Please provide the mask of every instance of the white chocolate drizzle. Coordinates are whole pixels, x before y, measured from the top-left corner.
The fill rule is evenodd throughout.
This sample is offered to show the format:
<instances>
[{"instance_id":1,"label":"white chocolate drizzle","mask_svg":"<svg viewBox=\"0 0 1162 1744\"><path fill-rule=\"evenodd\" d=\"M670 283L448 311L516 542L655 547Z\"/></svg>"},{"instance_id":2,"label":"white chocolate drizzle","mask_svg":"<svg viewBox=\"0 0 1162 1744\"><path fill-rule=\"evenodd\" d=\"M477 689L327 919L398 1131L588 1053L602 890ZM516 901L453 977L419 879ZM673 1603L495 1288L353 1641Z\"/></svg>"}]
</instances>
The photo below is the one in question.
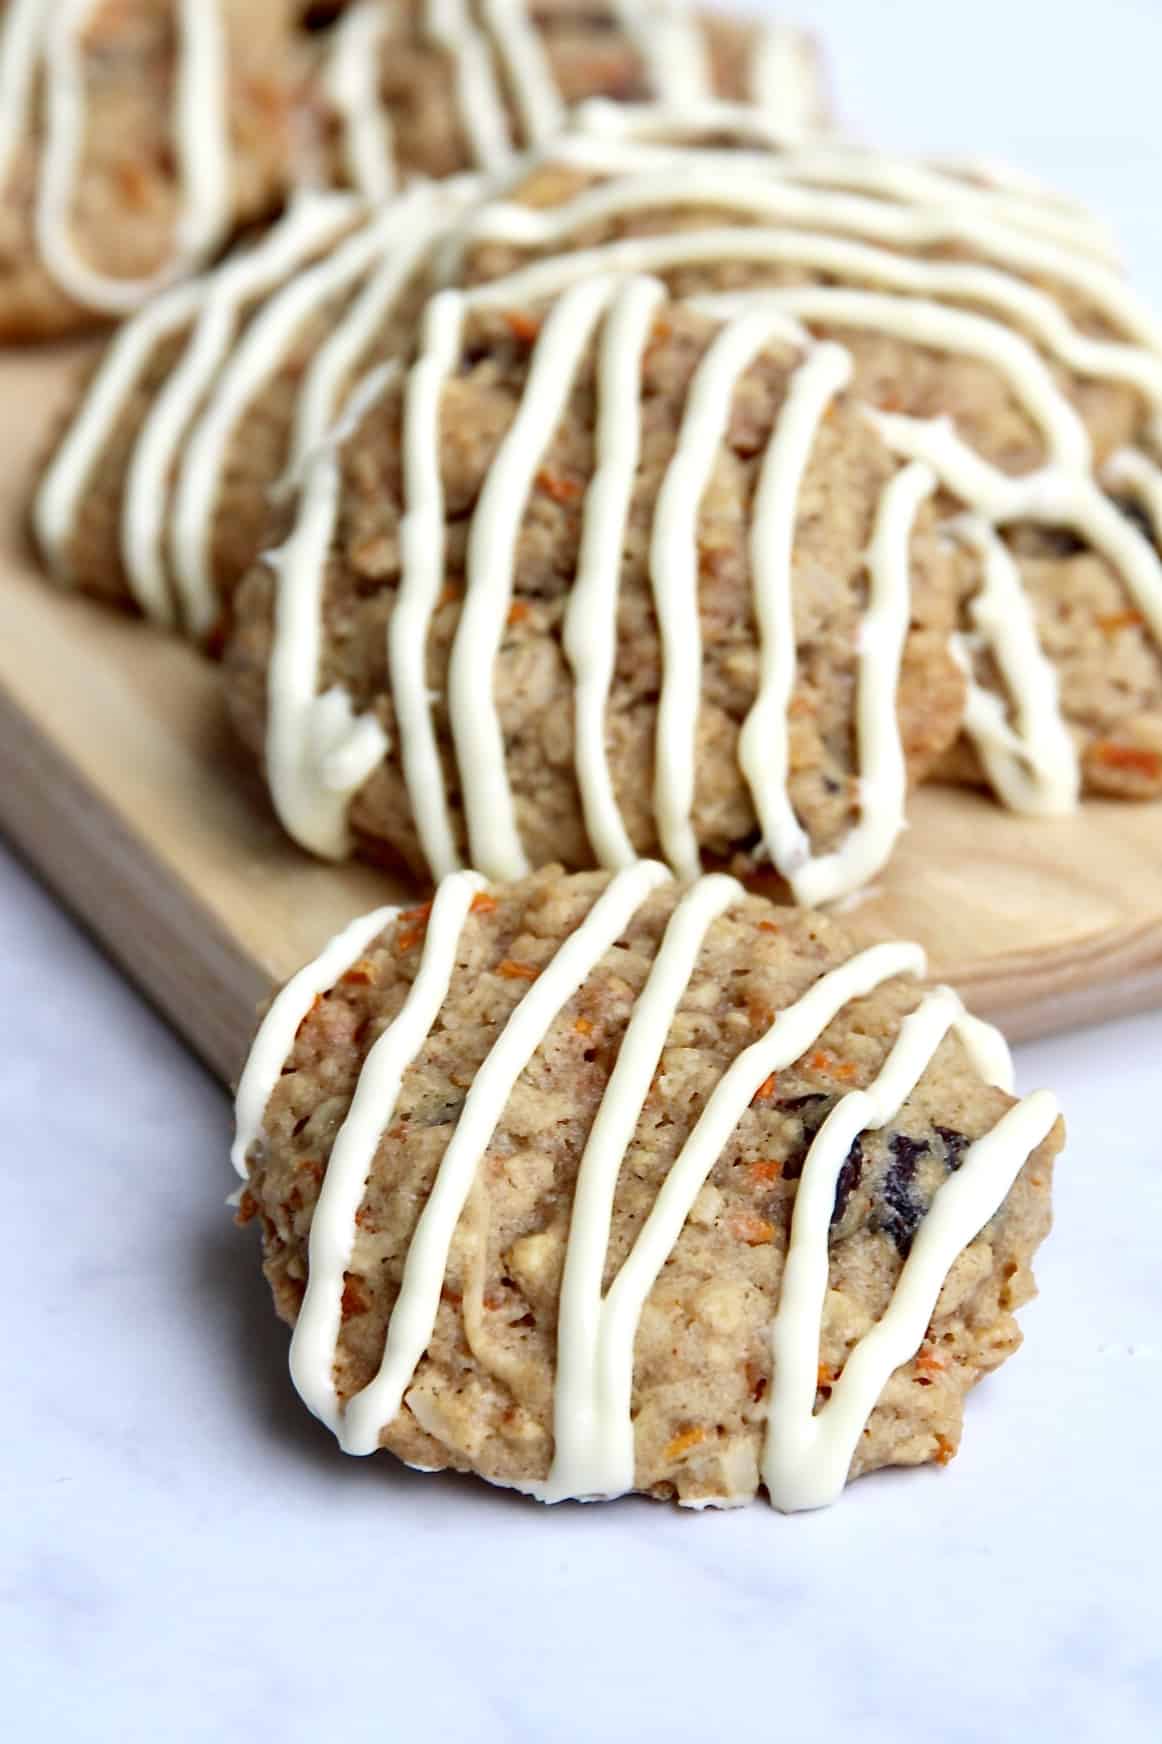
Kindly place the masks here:
<instances>
[{"instance_id":1,"label":"white chocolate drizzle","mask_svg":"<svg viewBox=\"0 0 1162 1744\"><path fill-rule=\"evenodd\" d=\"M727 1067L678 1154L628 1254L606 1289L603 1281L618 1180L673 1023L714 923L745 896L735 880L711 875L690 886L674 909L631 1017L579 1162L561 1284L553 1410L554 1452L547 1479L517 1485L544 1501L617 1496L634 1487L633 1354L642 1310L708 1177L761 1083L808 1053L845 1006L897 977L924 974L924 954L915 944L877 944L822 975ZM639 862L614 877L516 1006L475 1076L413 1233L377 1376L344 1403L335 1386L345 1278L356 1257L357 1220L380 1144L392 1121L405 1072L424 1046L449 992L465 924L482 881L457 873L441 883L429 916L419 969L401 1008L368 1053L324 1176L310 1231L307 1287L292 1343L291 1370L299 1393L350 1453L370 1454L398 1414L431 1338L457 1224L512 1091L555 1021L668 873L653 862ZM1011 1058L998 1032L968 1015L949 988L936 988L906 1018L876 1080L838 1100L811 1145L799 1185L772 1332L773 1377L760 1471L771 1502L784 1511L826 1505L843 1489L863 1427L893 1372L912 1357L924 1337L944 1279L957 1257L1001 1206L1019 1171L1057 1119L1055 1099L1041 1091L1017 1104L966 1151L959 1171L938 1188L883 1317L853 1349L827 1403L815 1412L819 1342L837 1176L855 1138L896 1118L951 1030L984 1080L1011 1088ZM382 910L351 927L277 997L256 1039L239 1091L235 1162L243 1172L253 1146L261 1155L263 1110L311 1007L398 917ZM711 1496L691 1505L746 1499Z\"/></svg>"},{"instance_id":2,"label":"white chocolate drizzle","mask_svg":"<svg viewBox=\"0 0 1162 1744\"><path fill-rule=\"evenodd\" d=\"M35 200L35 233L42 264L58 286L81 306L107 314L124 314L140 305L167 283L207 257L223 241L232 217L226 35L218 0L173 0L178 43L172 132L182 194L170 260L146 279L119 278L96 271L78 255L72 235L72 219L85 135L85 72L81 39L97 0L13 0L0 26L0 187L4 184L18 146L27 135L35 92L43 86L44 137Z\"/></svg>"},{"instance_id":3,"label":"white chocolate drizzle","mask_svg":"<svg viewBox=\"0 0 1162 1744\"><path fill-rule=\"evenodd\" d=\"M388 739L374 714L354 715L348 692L336 685L318 693L326 562L338 517L340 481L337 447L345 432L340 425L333 441L317 451L304 472L298 517L286 543L263 559L274 571L273 637L268 676L268 703L265 754L267 777L276 811L293 837L322 858L341 859L350 851L351 839L347 815L351 797L381 762L388 749ZM349 417L359 419L389 386L397 371L390 362L363 380L350 405Z\"/></svg>"},{"instance_id":4,"label":"white chocolate drizzle","mask_svg":"<svg viewBox=\"0 0 1162 1744\"><path fill-rule=\"evenodd\" d=\"M385 0L357 0L335 25L333 45L324 80L324 89L338 116L342 127L344 164L349 183L370 202L380 202L393 192L397 183L390 116L379 91L380 62L394 19L394 7Z\"/></svg>"},{"instance_id":5,"label":"white chocolate drizzle","mask_svg":"<svg viewBox=\"0 0 1162 1744\"><path fill-rule=\"evenodd\" d=\"M679 108L702 101L713 94L713 82L708 62L707 48L699 20L694 16L689 0L646 0L643 5L634 0L615 0L614 11L621 28L638 53L653 91L662 102Z\"/></svg>"}]
</instances>

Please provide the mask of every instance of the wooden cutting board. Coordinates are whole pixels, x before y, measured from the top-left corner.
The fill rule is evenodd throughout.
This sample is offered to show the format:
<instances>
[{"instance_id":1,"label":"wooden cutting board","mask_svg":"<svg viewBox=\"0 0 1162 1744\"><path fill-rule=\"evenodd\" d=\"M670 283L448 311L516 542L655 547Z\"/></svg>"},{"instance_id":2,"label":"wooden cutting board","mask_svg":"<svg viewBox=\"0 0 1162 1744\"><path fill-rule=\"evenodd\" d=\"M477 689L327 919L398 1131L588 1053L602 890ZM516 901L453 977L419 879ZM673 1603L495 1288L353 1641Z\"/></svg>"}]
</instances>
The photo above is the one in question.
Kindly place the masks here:
<instances>
[{"instance_id":1,"label":"wooden cutting board","mask_svg":"<svg viewBox=\"0 0 1162 1744\"><path fill-rule=\"evenodd\" d=\"M0 361L0 825L221 1078L230 1079L239 1067L259 1000L353 914L407 892L366 867L333 868L313 862L282 837L259 782L232 742L213 667L176 640L45 586L19 532L32 466L62 401L77 354L41 352ZM909 936L927 946L934 972L956 983L973 1005L1020 1039L1162 1003L1162 808L1088 804L1073 818L1032 822L1008 815L987 798L932 787L913 797L910 828L883 880L845 918L860 941Z\"/></svg>"}]
</instances>

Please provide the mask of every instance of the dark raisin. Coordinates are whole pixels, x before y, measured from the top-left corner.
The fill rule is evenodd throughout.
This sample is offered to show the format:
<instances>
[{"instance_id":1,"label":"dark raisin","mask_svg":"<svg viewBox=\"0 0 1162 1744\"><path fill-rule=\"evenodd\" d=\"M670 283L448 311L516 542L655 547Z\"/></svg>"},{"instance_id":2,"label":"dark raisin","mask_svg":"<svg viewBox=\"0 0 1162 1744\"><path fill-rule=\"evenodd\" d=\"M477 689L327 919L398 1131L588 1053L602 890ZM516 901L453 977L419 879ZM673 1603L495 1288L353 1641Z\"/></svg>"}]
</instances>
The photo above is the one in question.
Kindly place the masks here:
<instances>
[{"instance_id":1,"label":"dark raisin","mask_svg":"<svg viewBox=\"0 0 1162 1744\"><path fill-rule=\"evenodd\" d=\"M925 1208L914 1189L917 1160L930 1150L929 1142L913 1140L906 1135L896 1133L890 1140L892 1159L885 1173L881 1191L883 1203L876 1218L876 1226L892 1240L902 1257L907 1257Z\"/></svg>"},{"instance_id":2,"label":"dark raisin","mask_svg":"<svg viewBox=\"0 0 1162 1744\"><path fill-rule=\"evenodd\" d=\"M1075 556L1088 549L1086 542L1069 528L1048 526L1038 529L1038 543L1042 551L1047 555L1060 558Z\"/></svg>"},{"instance_id":3,"label":"dark raisin","mask_svg":"<svg viewBox=\"0 0 1162 1744\"><path fill-rule=\"evenodd\" d=\"M301 9L300 24L303 29L312 33L327 30L333 26L344 10L345 0L315 0Z\"/></svg>"},{"instance_id":4,"label":"dark raisin","mask_svg":"<svg viewBox=\"0 0 1162 1744\"><path fill-rule=\"evenodd\" d=\"M841 1220L846 1210L852 1194L859 1185L862 1175L864 1161L861 1137L857 1135L839 1172L831 1221L832 1228Z\"/></svg>"},{"instance_id":5,"label":"dark raisin","mask_svg":"<svg viewBox=\"0 0 1162 1744\"><path fill-rule=\"evenodd\" d=\"M1152 546L1156 544L1155 529L1148 514L1136 499L1115 496L1112 500L1122 514Z\"/></svg>"},{"instance_id":6,"label":"dark raisin","mask_svg":"<svg viewBox=\"0 0 1162 1744\"><path fill-rule=\"evenodd\" d=\"M785 1180L798 1179L801 1175L808 1151L831 1106L832 1099L824 1093L808 1093L779 1103L780 1112L796 1114L800 1117L802 1136L798 1145L793 1148L784 1163L782 1173Z\"/></svg>"},{"instance_id":7,"label":"dark raisin","mask_svg":"<svg viewBox=\"0 0 1162 1744\"><path fill-rule=\"evenodd\" d=\"M954 1172L960 1168L965 1152L972 1141L967 1135L957 1130L935 1124L934 1129L942 1141L945 1151L945 1161L949 1171Z\"/></svg>"}]
</instances>

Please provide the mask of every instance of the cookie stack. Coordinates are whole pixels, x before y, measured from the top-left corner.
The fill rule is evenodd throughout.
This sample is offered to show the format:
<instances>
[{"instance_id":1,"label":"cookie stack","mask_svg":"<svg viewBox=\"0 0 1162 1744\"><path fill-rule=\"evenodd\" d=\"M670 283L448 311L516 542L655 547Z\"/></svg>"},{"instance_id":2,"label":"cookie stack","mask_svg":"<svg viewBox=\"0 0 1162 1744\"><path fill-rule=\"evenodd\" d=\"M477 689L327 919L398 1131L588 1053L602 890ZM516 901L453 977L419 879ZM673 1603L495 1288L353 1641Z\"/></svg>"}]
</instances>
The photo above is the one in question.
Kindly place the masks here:
<instances>
[{"instance_id":1,"label":"cookie stack","mask_svg":"<svg viewBox=\"0 0 1162 1744\"><path fill-rule=\"evenodd\" d=\"M300 1393L348 1449L466 1470L548 1500L642 1491L702 1508L766 1493L780 1509L820 1506L862 1471L951 1457L968 1389L1015 1348L1061 1131L1051 1096L1014 1100L1007 1049L903 943L857 951L822 905L855 901L888 862L918 781L986 787L1029 824L1101 794L1145 802L1162 796L1162 324L1124 279L1105 227L1065 199L995 167L894 159L826 131L812 49L794 30L695 16L676 0L596 8L571 0L246 7L126 4L6 9L0 75L24 119L0 137L11 233L0 322L49 329L136 307L89 370L30 505L37 544L54 579L183 631L220 663L232 715L288 832L315 855L360 854L412 880L421 905L367 915L282 990L264 1020L239 1086L240 1216L257 1219ZM157 169L136 187L117 151L129 105ZM245 221L251 228L216 264L185 277Z\"/></svg>"}]
</instances>

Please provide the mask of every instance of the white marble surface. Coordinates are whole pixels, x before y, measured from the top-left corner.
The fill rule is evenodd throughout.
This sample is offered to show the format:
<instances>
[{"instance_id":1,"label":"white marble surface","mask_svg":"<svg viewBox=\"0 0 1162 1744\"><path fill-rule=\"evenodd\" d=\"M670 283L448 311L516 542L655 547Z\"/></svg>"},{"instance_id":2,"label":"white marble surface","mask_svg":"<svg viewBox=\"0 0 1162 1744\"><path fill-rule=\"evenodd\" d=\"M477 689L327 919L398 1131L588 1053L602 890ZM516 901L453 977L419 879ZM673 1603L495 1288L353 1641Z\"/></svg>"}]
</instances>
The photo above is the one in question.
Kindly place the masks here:
<instances>
[{"instance_id":1,"label":"white marble surface","mask_svg":"<svg viewBox=\"0 0 1162 1744\"><path fill-rule=\"evenodd\" d=\"M1138 1744L1162 1736L1159 1455L1162 1438L1162 1143L1157 1103L1162 1014L1023 1050L1021 1082L1059 1087L1072 1125L1053 1236L1038 1267L1044 1297L1025 1313L1026 1349L972 1400L962 1457L947 1471L865 1480L829 1513L784 1521L760 1506L733 1516L690 1516L642 1503L550 1512L461 1481L419 1478L383 1460L346 1462L296 1402L250 1239L229 1224L225 1099L99 955L15 865L0 857L0 1094L8 1156L3 1308L6 1423L0 1454L0 1722L4 1736L46 1744L269 1740L662 1741L777 1737L799 1744L1039 1740ZM818 27L835 32L841 100L852 119L896 144L1005 153L1105 204L1127 232L1136 270L1162 294L1160 237L1162 6L978 0L972 5L816 0Z\"/></svg>"}]
</instances>

